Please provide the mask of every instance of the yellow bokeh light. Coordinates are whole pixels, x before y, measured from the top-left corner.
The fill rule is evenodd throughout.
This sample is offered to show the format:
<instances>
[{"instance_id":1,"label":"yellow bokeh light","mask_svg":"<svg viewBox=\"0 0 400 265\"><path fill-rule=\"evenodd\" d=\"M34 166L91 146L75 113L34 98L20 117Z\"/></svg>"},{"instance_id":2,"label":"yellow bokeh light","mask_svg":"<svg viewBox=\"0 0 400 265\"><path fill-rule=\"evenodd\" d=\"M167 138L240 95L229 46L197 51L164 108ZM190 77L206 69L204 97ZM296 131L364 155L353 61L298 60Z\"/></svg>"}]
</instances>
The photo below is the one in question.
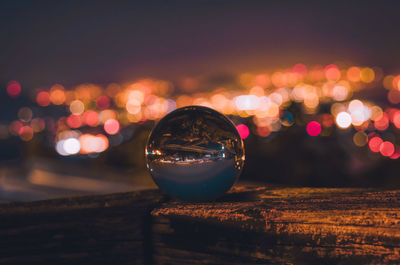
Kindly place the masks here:
<instances>
[{"instance_id":1,"label":"yellow bokeh light","mask_svg":"<svg viewBox=\"0 0 400 265\"><path fill-rule=\"evenodd\" d=\"M307 109L315 109L319 104L319 99L318 95L317 95L313 93L308 93L304 99L304 104Z\"/></svg>"},{"instance_id":2,"label":"yellow bokeh light","mask_svg":"<svg viewBox=\"0 0 400 265\"><path fill-rule=\"evenodd\" d=\"M365 83L369 83L375 80L375 74L374 70L368 67L364 67L366 68L361 69L361 73L360 77L361 81Z\"/></svg>"},{"instance_id":3,"label":"yellow bokeh light","mask_svg":"<svg viewBox=\"0 0 400 265\"><path fill-rule=\"evenodd\" d=\"M386 76L385 76L382 82L384 88L385 88L389 90L393 89L394 88L393 85L394 76L392 75L388 75Z\"/></svg>"}]
</instances>

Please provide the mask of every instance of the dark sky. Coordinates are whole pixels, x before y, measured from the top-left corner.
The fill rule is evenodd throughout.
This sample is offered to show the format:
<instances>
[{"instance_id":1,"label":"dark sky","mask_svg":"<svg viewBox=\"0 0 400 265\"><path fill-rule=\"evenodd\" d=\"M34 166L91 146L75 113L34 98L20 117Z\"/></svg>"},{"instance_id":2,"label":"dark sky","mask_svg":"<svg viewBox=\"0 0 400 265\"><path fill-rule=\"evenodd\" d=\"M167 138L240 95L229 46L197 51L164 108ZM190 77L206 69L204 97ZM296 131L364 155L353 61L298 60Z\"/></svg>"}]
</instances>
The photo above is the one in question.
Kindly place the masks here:
<instances>
[{"instance_id":1,"label":"dark sky","mask_svg":"<svg viewBox=\"0 0 400 265\"><path fill-rule=\"evenodd\" d=\"M44 86L59 82L68 86L85 82L120 82L148 76L169 79L173 79L181 76L236 72L264 68L286 67L299 62L325 64L340 61L349 61L354 63L380 66L389 71L400 70L400 4L388 1L317 1L304 3L298 1L107 1L0 1L0 83L2 87L8 80L17 80L27 87Z\"/></svg>"}]
</instances>

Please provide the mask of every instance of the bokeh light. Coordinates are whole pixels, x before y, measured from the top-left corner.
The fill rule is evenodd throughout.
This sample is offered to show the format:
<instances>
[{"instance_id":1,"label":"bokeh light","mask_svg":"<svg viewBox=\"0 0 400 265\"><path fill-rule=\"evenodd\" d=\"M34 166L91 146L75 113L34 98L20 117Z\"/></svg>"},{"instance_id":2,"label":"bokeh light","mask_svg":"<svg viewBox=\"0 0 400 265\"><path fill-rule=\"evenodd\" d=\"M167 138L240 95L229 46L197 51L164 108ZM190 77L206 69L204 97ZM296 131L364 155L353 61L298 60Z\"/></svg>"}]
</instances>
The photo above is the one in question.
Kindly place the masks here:
<instances>
[{"instance_id":1,"label":"bokeh light","mask_svg":"<svg viewBox=\"0 0 400 265\"><path fill-rule=\"evenodd\" d=\"M69 108L71 113L77 115L79 115L83 113L85 109L84 103L82 101L78 100L75 100L71 102Z\"/></svg>"},{"instance_id":2,"label":"bokeh light","mask_svg":"<svg viewBox=\"0 0 400 265\"><path fill-rule=\"evenodd\" d=\"M23 141L29 141L33 138L34 134L33 129L29 126L24 126L20 128L18 133L20 137Z\"/></svg>"},{"instance_id":3,"label":"bokeh light","mask_svg":"<svg viewBox=\"0 0 400 265\"><path fill-rule=\"evenodd\" d=\"M383 140L378 136L376 136L370 139L368 144L370 149L372 152L376 153L380 152L380 147L383 142Z\"/></svg>"},{"instance_id":4,"label":"bokeh light","mask_svg":"<svg viewBox=\"0 0 400 265\"><path fill-rule=\"evenodd\" d=\"M240 124L236 126L237 131L239 132L240 136L242 139L246 139L249 136L250 132L249 128L244 124Z\"/></svg>"},{"instance_id":5,"label":"bokeh light","mask_svg":"<svg viewBox=\"0 0 400 265\"><path fill-rule=\"evenodd\" d=\"M308 123L306 128L307 132L310 136L318 136L321 132L321 127L320 123L319 123L316 121L312 121Z\"/></svg>"},{"instance_id":6,"label":"bokeh light","mask_svg":"<svg viewBox=\"0 0 400 265\"><path fill-rule=\"evenodd\" d=\"M343 67L344 63L310 66L300 63L293 66L269 71L239 73L231 82L221 83L214 86L202 77L184 77L174 83L168 81L149 78L123 84L112 83L104 86L87 83L67 88L60 84L38 89L32 97L37 102L35 106L20 106L17 110L16 119L5 125L0 123L0 138L17 137L29 142L37 133L46 133L58 153L63 156L72 155L101 153L109 148L109 139L113 139L112 146L118 145L125 141L124 132L127 127L161 119L165 115L177 108L190 105L208 106L241 121L237 128L243 140L251 134L257 135L258 139L266 142L274 136L280 131L288 130L297 126L306 127L307 134L314 137L335 136L335 128L348 129L346 137L350 137L355 146L362 147L367 145L374 152L395 159L398 153L398 131L400 127L400 110L396 104L400 104L400 74L384 75L379 67L351 66ZM386 104L374 102L361 93L364 89L371 93L376 93L370 88L382 86L387 89ZM21 85L15 81L10 81L7 86L7 92L12 98L21 94ZM57 115L49 117L44 111L54 111ZM393 154L388 155L391 151L389 142L393 145ZM383 139L387 140L383 146Z\"/></svg>"},{"instance_id":7,"label":"bokeh light","mask_svg":"<svg viewBox=\"0 0 400 265\"><path fill-rule=\"evenodd\" d=\"M81 147L80 144L79 140L75 138L70 138L63 141L63 145L62 146L64 151L69 155L73 155L78 153L79 152Z\"/></svg>"},{"instance_id":8,"label":"bokeh light","mask_svg":"<svg viewBox=\"0 0 400 265\"><path fill-rule=\"evenodd\" d=\"M352 119L350 115L346 112L341 112L337 115L336 120L336 122L339 128L346 129L346 128L350 127L351 123L352 123Z\"/></svg>"},{"instance_id":9,"label":"bokeh light","mask_svg":"<svg viewBox=\"0 0 400 265\"><path fill-rule=\"evenodd\" d=\"M104 128L105 132L111 135L114 135L118 133L120 129L120 125L118 121L114 119L108 119L104 124Z\"/></svg>"},{"instance_id":10,"label":"bokeh light","mask_svg":"<svg viewBox=\"0 0 400 265\"><path fill-rule=\"evenodd\" d=\"M29 122L32 118L33 114L32 110L28 107L23 107L18 110L18 118L23 122Z\"/></svg>"},{"instance_id":11,"label":"bokeh light","mask_svg":"<svg viewBox=\"0 0 400 265\"><path fill-rule=\"evenodd\" d=\"M9 82L8 82L6 90L9 96L13 98L15 98L19 96L21 92L21 86L19 82L15 81L11 81Z\"/></svg>"},{"instance_id":12,"label":"bokeh light","mask_svg":"<svg viewBox=\"0 0 400 265\"><path fill-rule=\"evenodd\" d=\"M46 91L40 91L36 96L36 101L40 106L45 107L49 105L50 105L51 101L50 98L50 94Z\"/></svg>"},{"instance_id":13,"label":"bokeh light","mask_svg":"<svg viewBox=\"0 0 400 265\"><path fill-rule=\"evenodd\" d=\"M356 146L361 147L366 145L368 141L368 137L366 133L362 131L358 131L360 132L356 132L353 137L353 141Z\"/></svg>"},{"instance_id":14,"label":"bokeh light","mask_svg":"<svg viewBox=\"0 0 400 265\"><path fill-rule=\"evenodd\" d=\"M384 156L389 157L393 155L395 151L394 145L390 142L389 141L385 141L383 142L382 142L379 148L380 153Z\"/></svg>"}]
</instances>

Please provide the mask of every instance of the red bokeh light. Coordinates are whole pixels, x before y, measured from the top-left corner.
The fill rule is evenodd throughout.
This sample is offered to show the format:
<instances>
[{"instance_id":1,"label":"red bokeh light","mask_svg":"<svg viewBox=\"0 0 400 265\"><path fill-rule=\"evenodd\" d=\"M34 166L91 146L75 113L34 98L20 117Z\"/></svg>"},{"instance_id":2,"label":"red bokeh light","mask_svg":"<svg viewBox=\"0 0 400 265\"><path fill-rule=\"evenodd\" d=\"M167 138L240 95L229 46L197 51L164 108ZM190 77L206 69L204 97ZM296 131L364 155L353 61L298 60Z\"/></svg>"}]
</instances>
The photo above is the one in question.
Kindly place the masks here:
<instances>
[{"instance_id":1,"label":"red bokeh light","mask_svg":"<svg viewBox=\"0 0 400 265\"><path fill-rule=\"evenodd\" d=\"M328 127L328 128L332 126L334 124L334 120L332 115L330 114L322 114L322 124L324 127Z\"/></svg>"},{"instance_id":2,"label":"red bokeh light","mask_svg":"<svg viewBox=\"0 0 400 265\"><path fill-rule=\"evenodd\" d=\"M96 106L98 109L102 110L106 109L110 107L110 99L108 97L103 95L104 96L99 96L96 100Z\"/></svg>"},{"instance_id":3,"label":"red bokeh light","mask_svg":"<svg viewBox=\"0 0 400 265\"><path fill-rule=\"evenodd\" d=\"M303 63L299 63L295 65L294 66L292 69L293 72L298 74L302 77L305 77L306 76L308 71L306 65L302 64Z\"/></svg>"},{"instance_id":4,"label":"red bokeh light","mask_svg":"<svg viewBox=\"0 0 400 265\"><path fill-rule=\"evenodd\" d=\"M19 135L20 130L23 126L23 124L19 121L13 121L10 125L9 129L11 133L11 134L15 135Z\"/></svg>"},{"instance_id":5,"label":"red bokeh light","mask_svg":"<svg viewBox=\"0 0 400 265\"><path fill-rule=\"evenodd\" d=\"M82 117L79 115L70 114L72 115L68 116L67 121L66 121L68 126L71 128L78 128L82 126Z\"/></svg>"},{"instance_id":6,"label":"red bokeh light","mask_svg":"<svg viewBox=\"0 0 400 265\"><path fill-rule=\"evenodd\" d=\"M371 151L376 153L380 152L380 146L383 142L383 140L378 136L376 136L370 139L368 144Z\"/></svg>"},{"instance_id":7,"label":"red bokeh light","mask_svg":"<svg viewBox=\"0 0 400 265\"><path fill-rule=\"evenodd\" d=\"M383 131L387 129L389 125L389 119L387 114L385 113L383 113L382 117L378 120L375 121L374 125L377 130Z\"/></svg>"},{"instance_id":8,"label":"red bokeh light","mask_svg":"<svg viewBox=\"0 0 400 265\"><path fill-rule=\"evenodd\" d=\"M250 133L249 129L246 125L242 124L240 124L236 126L237 131L239 132L240 136L242 139L246 139L249 135Z\"/></svg>"},{"instance_id":9,"label":"red bokeh light","mask_svg":"<svg viewBox=\"0 0 400 265\"><path fill-rule=\"evenodd\" d=\"M382 155L385 156L389 157L393 155L395 151L394 145L390 142L388 141L384 141L380 146L379 150Z\"/></svg>"},{"instance_id":10,"label":"red bokeh light","mask_svg":"<svg viewBox=\"0 0 400 265\"><path fill-rule=\"evenodd\" d=\"M24 126L20 128L19 133L20 138L24 141L28 141L32 139L34 134L33 129L29 126Z\"/></svg>"},{"instance_id":11,"label":"red bokeh light","mask_svg":"<svg viewBox=\"0 0 400 265\"><path fill-rule=\"evenodd\" d=\"M321 126L318 122L314 121L310 121L312 122L308 123L306 128L307 132L310 136L318 136L321 132Z\"/></svg>"},{"instance_id":12,"label":"red bokeh light","mask_svg":"<svg viewBox=\"0 0 400 265\"><path fill-rule=\"evenodd\" d=\"M118 121L114 119L109 119L105 122L104 127L105 132L111 135L117 134L118 133L120 129L120 125Z\"/></svg>"},{"instance_id":13,"label":"red bokeh light","mask_svg":"<svg viewBox=\"0 0 400 265\"><path fill-rule=\"evenodd\" d=\"M267 127L257 127L257 132L259 136L263 137L267 137L271 134L271 130Z\"/></svg>"},{"instance_id":14,"label":"red bokeh light","mask_svg":"<svg viewBox=\"0 0 400 265\"><path fill-rule=\"evenodd\" d=\"M400 129L400 111L398 110L393 114L392 119L392 121L395 127L399 129Z\"/></svg>"},{"instance_id":15,"label":"red bokeh light","mask_svg":"<svg viewBox=\"0 0 400 265\"><path fill-rule=\"evenodd\" d=\"M39 105L44 107L49 105L51 101L50 100L50 94L46 91L42 91L38 93L36 97L36 100L38 104Z\"/></svg>"},{"instance_id":16,"label":"red bokeh light","mask_svg":"<svg viewBox=\"0 0 400 265\"><path fill-rule=\"evenodd\" d=\"M7 85L7 89L6 87L7 92L10 97L15 98L19 96L21 92L21 85L16 81L10 81Z\"/></svg>"},{"instance_id":17,"label":"red bokeh light","mask_svg":"<svg viewBox=\"0 0 400 265\"><path fill-rule=\"evenodd\" d=\"M392 159L398 159L400 156L400 151L398 147L397 147L395 152L389 157Z\"/></svg>"},{"instance_id":18,"label":"red bokeh light","mask_svg":"<svg viewBox=\"0 0 400 265\"><path fill-rule=\"evenodd\" d=\"M84 121L88 126L95 127L98 125L98 113L92 110L89 110L85 112L83 118L84 116Z\"/></svg>"}]
</instances>

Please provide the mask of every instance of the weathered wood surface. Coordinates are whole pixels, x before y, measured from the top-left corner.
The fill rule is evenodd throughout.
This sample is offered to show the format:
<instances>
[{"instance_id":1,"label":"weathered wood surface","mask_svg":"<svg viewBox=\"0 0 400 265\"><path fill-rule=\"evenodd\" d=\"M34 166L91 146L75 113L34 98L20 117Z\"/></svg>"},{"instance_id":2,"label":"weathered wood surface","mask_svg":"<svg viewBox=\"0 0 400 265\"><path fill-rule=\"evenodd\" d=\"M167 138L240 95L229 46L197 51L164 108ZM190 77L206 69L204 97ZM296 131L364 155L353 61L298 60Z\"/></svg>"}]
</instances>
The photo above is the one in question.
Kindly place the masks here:
<instances>
[{"instance_id":1,"label":"weathered wood surface","mask_svg":"<svg viewBox=\"0 0 400 265\"><path fill-rule=\"evenodd\" d=\"M189 203L167 200L156 190L98 196L91 196L24 203L0 204L0 264L211 264L400 264L400 190L299 188L271 188L255 187L247 188L242 186L236 188L223 198L213 203Z\"/></svg>"},{"instance_id":2,"label":"weathered wood surface","mask_svg":"<svg viewBox=\"0 0 400 265\"><path fill-rule=\"evenodd\" d=\"M0 204L0 264L152 264L152 247L149 238L151 231L150 211L157 205L162 197L157 190L125 193L100 196L92 196L50 200L25 203Z\"/></svg>"},{"instance_id":3,"label":"weathered wood surface","mask_svg":"<svg viewBox=\"0 0 400 265\"><path fill-rule=\"evenodd\" d=\"M194 203L168 202L153 210L153 232L154 260L155 264L316 264L400 264L400 190L346 189L308 188L248 188L240 187L224 198L215 203Z\"/></svg>"}]
</instances>

